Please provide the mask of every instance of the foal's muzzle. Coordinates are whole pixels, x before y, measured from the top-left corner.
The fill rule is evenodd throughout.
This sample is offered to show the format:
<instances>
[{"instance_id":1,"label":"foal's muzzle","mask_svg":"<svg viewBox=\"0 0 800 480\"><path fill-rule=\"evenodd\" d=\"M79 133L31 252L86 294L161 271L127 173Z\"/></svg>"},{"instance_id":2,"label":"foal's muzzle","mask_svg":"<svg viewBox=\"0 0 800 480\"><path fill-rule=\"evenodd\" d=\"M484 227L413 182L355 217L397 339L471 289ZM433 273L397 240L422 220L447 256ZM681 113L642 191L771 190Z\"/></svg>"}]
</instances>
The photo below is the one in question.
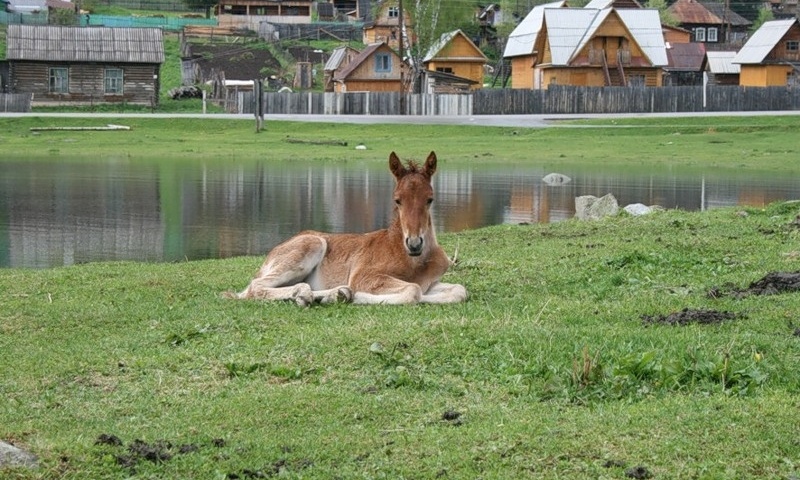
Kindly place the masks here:
<instances>
[{"instance_id":1,"label":"foal's muzzle","mask_svg":"<svg viewBox=\"0 0 800 480\"><path fill-rule=\"evenodd\" d=\"M411 256L418 256L422 253L423 245L423 237L408 237L405 242L408 254Z\"/></svg>"}]
</instances>

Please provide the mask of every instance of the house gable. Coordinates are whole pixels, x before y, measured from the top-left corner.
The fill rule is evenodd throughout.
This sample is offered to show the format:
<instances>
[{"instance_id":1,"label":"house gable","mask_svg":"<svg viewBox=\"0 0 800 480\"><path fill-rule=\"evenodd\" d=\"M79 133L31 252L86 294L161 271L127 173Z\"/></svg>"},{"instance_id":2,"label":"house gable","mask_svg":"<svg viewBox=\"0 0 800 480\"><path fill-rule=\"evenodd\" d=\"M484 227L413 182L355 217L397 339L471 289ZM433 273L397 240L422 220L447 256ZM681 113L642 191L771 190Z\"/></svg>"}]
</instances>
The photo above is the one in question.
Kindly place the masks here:
<instances>
[{"instance_id":1,"label":"house gable","mask_svg":"<svg viewBox=\"0 0 800 480\"><path fill-rule=\"evenodd\" d=\"M399 91L401 87L400 77L404 67L399 55L384 42L369 45L339 72L334 75L334 88L336 92L353 91Z\"/></svg>"},{"instance_id":2,"label":"house gable","mask_svg":"<svg viewBox=\"0 0 800 480\"><path fill-rule=\"evenodd\" d=\"M566 7L566 2L562 0L534 7L528 14L512 32L509 36L506 45L503 56L506 58L529 55L533 54L535 50L535 45L543 26L544 10L548 9Z\"/></svg>"},{"instance_id":3,"label":"house gable","mask_svg":"<svg viewBox=\"0 0 800 480\"><path fill-rule=\"evenodd\" d=\"M481 50L460 30L444 33L440 38L429 50L423 62L427 70L440 72L453 75L471 81L471 88L481 88L483 78L483 67L488 60Z\"/></svg>"}]
</instances>

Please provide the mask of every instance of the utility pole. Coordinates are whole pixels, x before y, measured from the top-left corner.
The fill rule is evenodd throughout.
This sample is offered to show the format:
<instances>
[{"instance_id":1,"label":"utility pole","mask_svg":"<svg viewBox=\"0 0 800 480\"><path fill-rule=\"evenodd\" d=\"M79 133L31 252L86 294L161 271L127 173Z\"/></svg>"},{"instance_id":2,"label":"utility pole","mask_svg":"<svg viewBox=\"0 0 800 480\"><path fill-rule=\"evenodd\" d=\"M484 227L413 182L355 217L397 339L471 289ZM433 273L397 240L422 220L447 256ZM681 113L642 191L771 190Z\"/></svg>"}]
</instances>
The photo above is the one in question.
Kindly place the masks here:
<instances>
[{"instance_id":1,"label":"utility pole","mask_svg":"<svg viewBox=\"0 0 800 480\"><path fill-rule=\"evenodd\" d=\"M404 55L404 19L403 0L398 0L399 4L398 8L399 22L399 46L400 66L399 64L400 72L400 95L399 104L400 114L403 115L406 113L405 104L405 97L406 93L405 89L404 66L405 68Z\"/></svg>"}]
</instances>

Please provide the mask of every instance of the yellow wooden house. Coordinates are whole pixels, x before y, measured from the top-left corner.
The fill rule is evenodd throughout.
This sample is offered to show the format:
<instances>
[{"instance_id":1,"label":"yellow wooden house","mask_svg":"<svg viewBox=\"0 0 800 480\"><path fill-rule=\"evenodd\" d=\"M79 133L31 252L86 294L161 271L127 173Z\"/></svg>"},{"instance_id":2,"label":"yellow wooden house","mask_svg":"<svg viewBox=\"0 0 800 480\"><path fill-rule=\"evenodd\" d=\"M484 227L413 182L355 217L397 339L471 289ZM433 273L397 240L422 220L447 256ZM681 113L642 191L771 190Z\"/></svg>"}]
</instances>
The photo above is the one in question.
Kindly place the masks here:
<instances>
[{"instance_id":1,"label":"yellow wooden house","mask_svg":"<svg viewBox=\"0 0 800 480\"><path fill-rule=\"evenodd\" d=\"M448 74L465 79L470 80L470 89L479 89L483 85L484 67L488 60L485 54L460 30L456 30L443 34L440 38L429 50L422 62L426 70Z\"/></svg>"},{"instance_id":2,"label":"yellow wooden house","mask_svg":"<svg viewBox=\"0 0 800 480\"><path fill-rule=\"evenodd\" d=\"M385 43L385 42L369 45L339 71L334 73L333 82L333 90L338 93L351 92L398 92L403 91L403 84L401 80L401 72L407 75L407 67L401 60L398 54Z\"/></svg>"},{"instance_id":3,"label":"yellow wooden house","mask_svg":"<svg viewBox=\"0 0 800 480\"><path fill-rule=\"evenodd\" d=\"M539 53L535 49L535 44L543 25L545 9L562 8L567 6L564 0L535 6L511 33L508 38L503 56L511 65L511 87L517 89L534 89L533 67L536 62Z\"/></svg>"},{"instance_id":4,"label":"yellow wooden house","mask_svg":"<svg viewBox=\"0 0 800 480\"><path fill-rule=\"evenodd\" d=\"M624 9L608 8L600 10L584 8L551 8L544 10L542 30L537 37L534 48L537 54L532 70L533 88L546 88L551 85L596 86L662 86L663 68L669 64L658 11L654 9Z\"/></svg>"},{"instance_id":5,"label":"yellow wooden house","mask_svg":"<svg viewBox=\"0 0 800 480\"><path fill-rule=\"evenodd\" d=\"M771 86L792 86L800 84L800 76L798 72L800 65L800 24L796 18L783 20L767 21L754 33L731 62L740 66L739 85L764 87Z\"/></svg>"}]
</instances>

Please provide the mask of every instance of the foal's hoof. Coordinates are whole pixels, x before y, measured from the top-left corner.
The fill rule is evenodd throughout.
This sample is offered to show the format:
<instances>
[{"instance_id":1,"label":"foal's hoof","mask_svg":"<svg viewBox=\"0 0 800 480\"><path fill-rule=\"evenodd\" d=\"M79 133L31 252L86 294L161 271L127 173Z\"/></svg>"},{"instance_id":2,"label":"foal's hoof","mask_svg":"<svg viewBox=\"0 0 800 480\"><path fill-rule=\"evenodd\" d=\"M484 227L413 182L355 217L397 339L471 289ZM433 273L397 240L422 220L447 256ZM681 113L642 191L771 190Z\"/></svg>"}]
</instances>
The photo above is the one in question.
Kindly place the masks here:
<instances>
[{"instance_id":1,"label":"foal's hoof","mask_svg":"<svg viewBox=\"0 0 800 480\"><path fill-rule=\"evenodd\" d=\"M352 290L348 287L344 286L339 288L337 292L337 301L343 303L348 303L352 302L353 296Z\"/></svg>"}]
</instances>

